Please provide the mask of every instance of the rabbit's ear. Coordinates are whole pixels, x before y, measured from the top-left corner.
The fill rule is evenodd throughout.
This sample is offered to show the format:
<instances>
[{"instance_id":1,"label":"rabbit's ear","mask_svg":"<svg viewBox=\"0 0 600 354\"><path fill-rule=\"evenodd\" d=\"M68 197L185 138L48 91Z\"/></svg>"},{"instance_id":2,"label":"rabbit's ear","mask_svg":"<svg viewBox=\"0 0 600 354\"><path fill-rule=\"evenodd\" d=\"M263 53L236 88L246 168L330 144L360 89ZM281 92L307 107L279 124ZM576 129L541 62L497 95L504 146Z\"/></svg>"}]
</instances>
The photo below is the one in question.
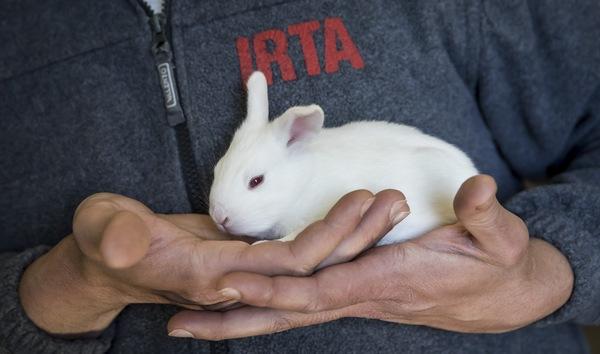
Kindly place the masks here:
<instances>
[{"instance_id":1,"label":"rabbit's ear","mask_svg":"<svg viewBox=\"0 0 600 354\"><path fill-rule=\"evenodd\" d=\"M267 81L263 73L259 71L256 71L252 73L247 82L247 115L246 120L247 124L255 126L262 126L268 123L269 110Z\"/></svg>"},{"instance_id":2,"label":"rabbit's ear","mask_svg":"<svg viewBox=\"0 0 600 354\"><path fill-rule=\"evenodd\" d=\"M324 122L324 113L321 107L317 105L312 105L308 106L298 106L290 108L281 116L274 121L276 134L282 137L288 147L308 141L313 137L318 134L322 127Z\"/></svg>"}]
</instances>

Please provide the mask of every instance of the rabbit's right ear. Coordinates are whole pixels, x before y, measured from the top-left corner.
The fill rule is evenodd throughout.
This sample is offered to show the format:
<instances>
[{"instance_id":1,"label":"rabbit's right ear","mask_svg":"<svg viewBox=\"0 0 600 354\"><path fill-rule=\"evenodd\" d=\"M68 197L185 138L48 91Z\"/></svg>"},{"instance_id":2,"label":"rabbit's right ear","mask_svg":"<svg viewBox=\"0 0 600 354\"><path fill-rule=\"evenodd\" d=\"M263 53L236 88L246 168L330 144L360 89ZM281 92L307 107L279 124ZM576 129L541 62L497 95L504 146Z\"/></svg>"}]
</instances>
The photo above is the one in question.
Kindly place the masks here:
<instances>
[{"instance_id":1,"label":"rabbit's right ear","mask_svg":"<svg viewBox=\"0 0 600 354\"><path fill-rule=\"evenodd\" d=\"M268 123L269 108L268 99L268 91L266 78L263 73L259 71L256 71L252 73L247 82L247 115L246 120L247 124L255 126L262 126Z\"/></svg>"},{"instance_id":2,"label":"rabbit's right ear","mask_svg":"<svg viewBox=\"0 0 600 354\"><path fill-rule=\"evenodd\" d=\"M285 142L287 147L293 147L303 146L306 141L308 141L320 132L323 126L324 120L324 112L320 106L314 104L307 106L297 106L289 108L286 112L272 122L276 134Z\"/></svg>"}]
</instances>

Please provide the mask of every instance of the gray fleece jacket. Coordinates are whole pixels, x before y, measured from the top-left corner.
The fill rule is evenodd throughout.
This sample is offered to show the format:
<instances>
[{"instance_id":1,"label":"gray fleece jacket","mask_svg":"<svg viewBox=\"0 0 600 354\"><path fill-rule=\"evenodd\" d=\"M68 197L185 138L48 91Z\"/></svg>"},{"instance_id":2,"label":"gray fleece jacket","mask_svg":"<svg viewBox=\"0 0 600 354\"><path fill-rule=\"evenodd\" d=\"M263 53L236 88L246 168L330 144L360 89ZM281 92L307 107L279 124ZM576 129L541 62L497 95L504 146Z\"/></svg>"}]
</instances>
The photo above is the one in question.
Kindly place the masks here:
<instances>
[{"instance_id":1,"label":"gray fleece jacket","mask_svg":"<svg viewBox=\"0 0 600 354\"><path fill-rule=\"evenodd\" d=\"M0 4L0 347L7 352L112 353L219 352L244 353L287 352L403 352L570 353L587 351L578 324L600 324L600 2L596 0L547 0L366 1L274 0L168 1L166 21L172 53L152 50L153 32L147 13L136 0L58 0L48 3L31 0L3 0ZM81 200L94 192L107 191L128 195L163 213L205 212L203 199L211 180L211 170L244 115L242 79L258 67L270 77L271 110L275 115L292 105L318 102L327 113L327 125L334 126L353 120L380 119L413 125L458 146L472 157L479 170L496 177L503 203L526 221L531 235L549 241L566 255L575 273L575 286L570 300L554 314L528 327L499 335L462 334L422 327L351 318L277 334L215 343L167 337L165 325L177 308L157 305L130 305L99 338L68 341L50 337L27 320L18 300L17 287L24 267L70 232L72 213ZM173 63L176 82L164 84L165 73L158 74L156 63ZM546 184L525 190L523 180L544 180Z\"/></svg>"}]
</instances>

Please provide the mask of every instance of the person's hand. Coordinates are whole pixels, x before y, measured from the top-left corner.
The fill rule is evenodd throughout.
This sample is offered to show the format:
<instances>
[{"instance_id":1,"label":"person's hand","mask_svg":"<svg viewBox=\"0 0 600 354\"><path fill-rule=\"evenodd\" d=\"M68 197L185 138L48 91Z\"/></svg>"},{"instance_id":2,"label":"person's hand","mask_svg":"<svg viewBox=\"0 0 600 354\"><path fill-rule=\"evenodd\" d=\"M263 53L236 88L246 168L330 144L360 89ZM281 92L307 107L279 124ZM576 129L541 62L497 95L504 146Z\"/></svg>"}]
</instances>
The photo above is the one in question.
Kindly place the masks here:
<instances>
[{"instance_id":1,"label":"person's hand","mask_svg":"<svg viewBox=\"0 0 600 354\"><path fill-rule=\"evenodd\" d=\"M495 198L496 185L492 177L480 175L466 181L456 196L454 206L459 222L453 225L442 227L416 239L398 244L374 248L351 262L335 265L321 270L309 277L271 276L247 273L232 273L220 281L222 285L240 292L240 302L250 305L223 313L200 311L185 311L171 318L169 329L185 329L197 338L212 339L235 338L270 333L334 320L343 317L365 317L406 324L416 324L462 332L504 332L527 325L551 313L565 303L572 291L573 277L572 271L565 257L551 245L541 240L529 237L527 229L522 220L502 207Z\"/></svg>"},{"instance_id":2,"label":"person's hand","mask_svg":"<svg viewBox=\"0 0 600 354\"><path fill-rule=\"evenodd\" d=\"M126 305L134 303L170 303L193 309L222 308L236 302L240 296L237 291L221 286L220 278L227 273L244 270L267 275L285 274L296 275L308 275L324 261L330 264L351 258L374 243L405 215L407 207L401 192L389 190L374 195L366 191L353 192L342 198L324 219L311 225L293 242L269 242L258 245L227 239L227 235L221 234L207 215L163 215L154 213L141 203L123 196L105 193L93 195L81 203L74 214L73 233L28 267L22 278L19 291L24 310L37 326L52 334L64 336L93 335L106 328ZM184 331L171 331L172 336L188 336Z\"/></svg>"}]
</instances>

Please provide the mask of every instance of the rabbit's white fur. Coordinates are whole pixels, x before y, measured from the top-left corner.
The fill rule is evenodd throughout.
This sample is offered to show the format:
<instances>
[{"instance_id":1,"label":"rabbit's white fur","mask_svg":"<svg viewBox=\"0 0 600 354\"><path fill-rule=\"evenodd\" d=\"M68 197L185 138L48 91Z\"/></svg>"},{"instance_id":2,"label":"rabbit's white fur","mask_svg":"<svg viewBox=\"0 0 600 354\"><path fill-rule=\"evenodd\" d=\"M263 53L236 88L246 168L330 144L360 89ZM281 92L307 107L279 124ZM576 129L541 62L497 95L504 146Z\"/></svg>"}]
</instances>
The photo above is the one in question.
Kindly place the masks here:
<instances>
[{"instance_id":1,"label":"rabbit's white fur","mask_svg":"<svg viewBox=\"0 0 600 354\"><path fill-rule=\"evenodd\" d=\"M441 225L454 222L453 199L461 183L478 172L471 161L459 148L428 135L413 127L380 121L360 121L333 128L322 128L324 116L322 109L316 105L293 107L271 122L268 121L267 83L262 73L255 71L248 80L248 116L236 132L228 150L216 165L210 195L210 214L217 223L228 217L227 231L265 239L292 238L311 223L324 217L330 209L344 194L357 189L366 189L374 193L384 189L397 189L405 194L412 213L386 235L379 244L396 242L416 237ZM249 180L264 174L263 182L252 190L249 186Z\"/></svg>"}]
</instances>

